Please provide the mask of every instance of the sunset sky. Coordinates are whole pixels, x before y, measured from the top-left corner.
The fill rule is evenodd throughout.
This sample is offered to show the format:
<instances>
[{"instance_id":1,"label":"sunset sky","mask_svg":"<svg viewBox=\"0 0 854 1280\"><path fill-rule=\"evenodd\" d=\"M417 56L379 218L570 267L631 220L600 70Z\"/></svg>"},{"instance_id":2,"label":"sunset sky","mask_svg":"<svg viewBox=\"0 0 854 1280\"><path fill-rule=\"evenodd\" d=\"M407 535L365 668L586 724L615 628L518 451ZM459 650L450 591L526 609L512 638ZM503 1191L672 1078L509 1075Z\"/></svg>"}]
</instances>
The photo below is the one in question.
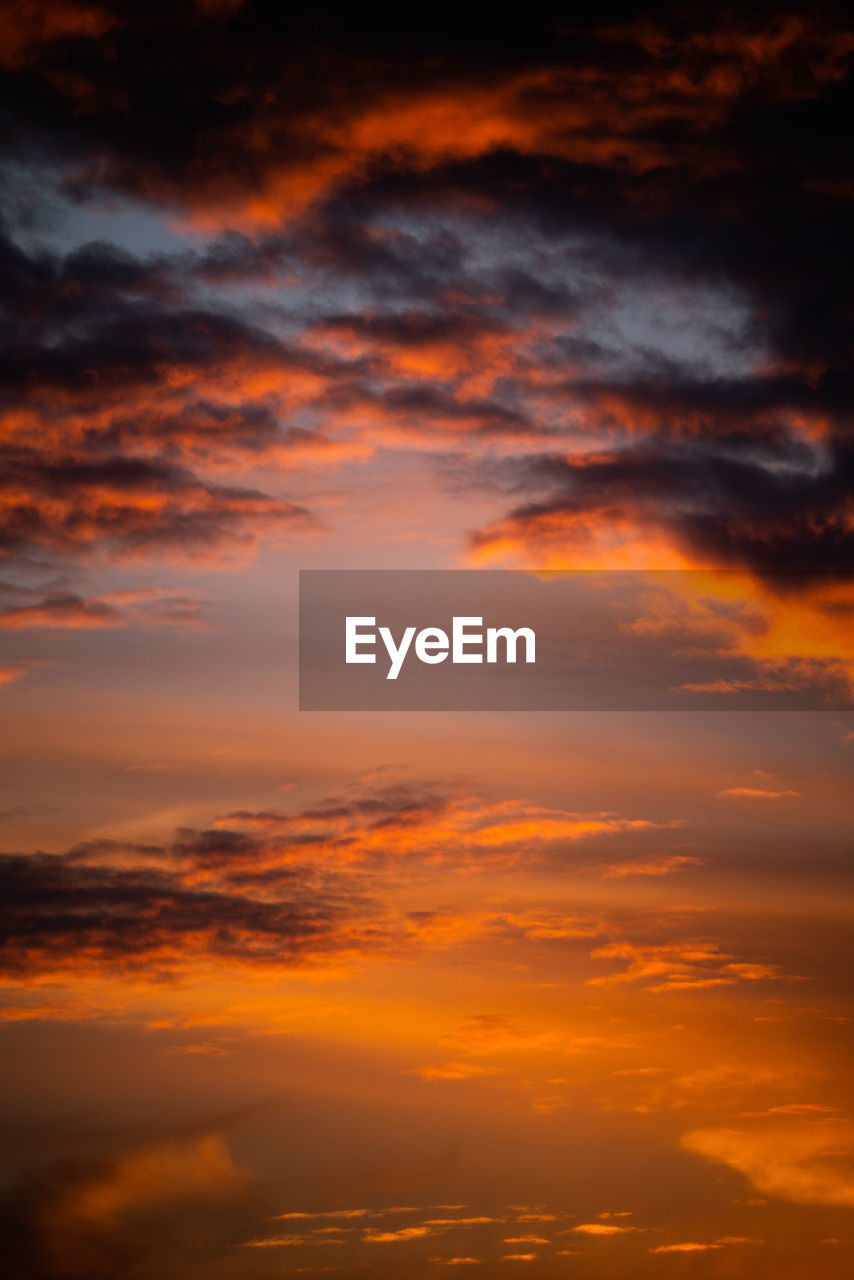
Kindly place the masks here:
<instances>
[{"instance_id":1,"label":"sunset sky","mask_svg":"<svg viewBox=\"0 0 854 1280\"><path fill-rule=\"evenodd\" d=\"M456 1271L493 1280L847 1280L854 1269L854 1087L851 1075L851 863L854 668L854 339L851 136L854 30L841 5L396 7L217 0L6 0L0 30L0 415L0 807L2 1247L14 1280L277 1280L298 1274L431 1280ZM297 574L300 569L677 570L635 626L646 644L660 636L721 657L720 709L698 712L300 712L297 708ZM731 693L825 689L825 710L734 711Z\"/></svg>"}]
</instances>

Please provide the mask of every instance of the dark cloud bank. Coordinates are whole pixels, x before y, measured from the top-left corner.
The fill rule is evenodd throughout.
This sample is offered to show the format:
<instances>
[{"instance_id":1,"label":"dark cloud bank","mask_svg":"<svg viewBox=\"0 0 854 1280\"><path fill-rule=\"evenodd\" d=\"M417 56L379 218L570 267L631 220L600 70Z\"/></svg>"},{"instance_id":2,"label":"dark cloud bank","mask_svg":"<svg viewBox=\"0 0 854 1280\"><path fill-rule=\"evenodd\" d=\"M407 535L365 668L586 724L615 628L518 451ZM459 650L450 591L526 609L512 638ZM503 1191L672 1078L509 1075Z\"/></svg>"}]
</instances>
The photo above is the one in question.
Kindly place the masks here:
<instances>
[{"instance_id":1,"label":"dark cloud bank","mask_svg":"<svg viewBox=\"0 0 854 1280\"><path fill-rule=\"evenodd\" d=\"M57 2L18 6L1 62L0 107L6 151L7 232L0 246L0 279L6 322L0 381L8 425L2 450L6 554L201 554L284 530L301 537L313 522L298 494L263 491L237 474L306 447L332 458L354 424L371 445L372 423L394 431L398 442L462 450L471 479L493 488L484 454L515 441L514 501L495 527L474 534L479 547L495 536L536 553L544 522L571 546L577 521L622 520L656 530L695 560L762 567L845 568L852 554L850 61L854 34L841 6L663 9L542 7L527 15L435 10L415 21L388 10L246 4L83 5ZM94 208L118 197L190 221L202 236L196 248L145 254L101 242L67 250L34 247L50 201ZM719 360L710 367L702 326L692 349L668 353L637 317L633 336L617 341L607 323L638 289L660 299L689 290L688 310L716 291L739 311L719 320ZM573 457L580 429L600 446L592 463ZM288 283L264 303L245 291L271 280Z\"/></svg>"}]
</instances>

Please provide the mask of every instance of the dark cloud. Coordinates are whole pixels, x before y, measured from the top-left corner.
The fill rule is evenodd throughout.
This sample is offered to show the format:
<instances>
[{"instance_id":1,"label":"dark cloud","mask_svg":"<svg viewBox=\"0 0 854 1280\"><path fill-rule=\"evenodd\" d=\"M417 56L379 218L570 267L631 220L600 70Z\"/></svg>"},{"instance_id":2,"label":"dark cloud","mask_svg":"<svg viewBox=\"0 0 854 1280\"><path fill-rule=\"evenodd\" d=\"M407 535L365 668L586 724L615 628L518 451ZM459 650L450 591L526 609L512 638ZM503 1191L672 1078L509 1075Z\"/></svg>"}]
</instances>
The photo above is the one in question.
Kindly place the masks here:
<instances>
[{"instance_id":1,"label":"dark cloud","mask_svg":"<svg viewBox=\"0 0 854 1280\"><path fill-rule=\"evenodd\" d=\"M104 244L92 244L63 257L46 251L26 253L6 237L0 244L0 294L7 318L6 341L0 353L0 384L6 428L2 447L4 514L0 545L7 556L36 549L62 555L95 551L127 556L141 553L216 554L225 543L251 545L260 533L311 529L312 518L302 505L192 469L189 464L209 466L229 453L257 458L268 447L312 447L315 434L280 428L270 399L239 387L270 368L281 378L296 363L273 337L218 309L187 306L187 283L177 262L142 260ZM217 380L229 382L228 404L217 399Z\"/></svg>"},{"instance_id":2,"label":"dark cloud","mask_svg":"<svg viewBox=\"0 0 854 1280\"><path fill-rule=\"evenodd\" d=\"M17 585L0 582L0 630L59 629L100 629L122 627L132 624L144 626L167 626L189 630L205 628L206 624L200 598L173 590L153 588L124 589L98 596L86 596L72 590L34 590Z\"/></svg>"},{"instance_id":3,"label":"dark cloud","mask_svg":"<svg viewBox=\"0 0 854 1280\"><path fill-rule=\"evenodd\" d=\"M309 523L301 501L243 483L239 473L308 456L327 462L380 447L464 447L470 484L491 480L489 451L525 450L515 470L519 505L476 540L558 544L561 519L633 523L685 552L758 567L838 563L850 553L852 331L850 201L853 28L842 6L753 6L745 13L612 5L543 8L513 20L440 10L414 20L398 11L267 5L80 5L19 6L0 63L0 115L6 127L10 218L17 219L0 252L0 291L10 334L0 355L0 383L12 428L5 448L8 550L163 554L217 549ZM100 242L62 254L24 245L34 165L43 180L43 204L125 198L188 220L201 238L194 249L143 255Z\"/></svg>"},{"instance_id":4,"label":"dark cloud","mask_svg":"<svg viewBox=\"0 0 854 1280\"><path fill-rule=\"evenodd\" d=\"M63 854L7 854L0 856L2 935L0 966L10 978L74 968L113 969L156 979L169 978L201 960L269 966L313 965L329 957L399 948L402 935L372 894L371 868L391 857L418 853L434 839L430 829L461 802L450 793L390 786L384 790L293 811L239 811L205 830L179 828L170 843L147 844L105 839L80 842ZM422 832L424 842L407 843L407 834Z\"/></svg>"},{"instance_id":5,"label":"dark cloud","mask_svg":"<svg viewBox=\"0 0 854 1280\"><path fill-rule=\"evenodd\" d=\"M406 844L407 834L423 832L425 846L431 842L431 826L461 803L451 792L391 785L379 791L364 791L350 799L289 811L239 811L206 830L178 829L170 842L157 845L98 839L79 843L63 854L7 854L0 856L1 968L10 977L75 968L110 968L157 979L171 976L202 960L268 966L316 964L328 957L399 947L402 935L371 895L371 867L391 857L420 852L422 843Z\"/></svg>"},{"instance_id":6,"label":"dark cloud","mask_svg":"<svg viewBox=\"0 0 854 1280\"><path fill-rule=\"evenodd\" d=\"M167 976L204 956L239 963L289 965L347 951L358 945L352 926L353 905L300 869L280 872L276 883L286 896L271 899L193 885L177 872L146 865L96 862L81 858L79 850L69 855L4 855L0 861L0 879L3 885L4 938L0 962L8 977L40 971L60 971L67 965L136 971L154 978ZM217 833L199 838L195 851L203 864L213 841L236 863L252 854L245 841ZM189 852L185 844L175 848L176 855ZM127 859L129 850L112 850Z\"/></svg>"},{"instance_id":7,"label":"dark cloud","mask_svg":"<svg viewBox=\"0 0 854 1280\"><path fill-rule=\"evenodd\" d=\"M390 168L456 153L492 151L503 144L540 155L577 153L615 165L657 162L665 152L693 167L720 159L721 132L746 144L769 146L763 113L773 106L799 104L815 85L834 84L849 48L831 8L818 6L807 24L793 6L753 10L741 19L725 13L716 22L623 4L540 8L521 21L436 9L418 19L382 5L349 16L342 6L283 7L261 0L237 5L154 5L143 11L122 1L99 5L53 4L39 23L26 5L11 29L6 53L12 144L38 144L77 166L76 188L107 186L150 198L198 207L241 198L246 203L296 199L372 167ZM410 136L405 110L414 95L434 110L425 114L419 136ZM461 100L455 137L441 110L449 94ZM190 41L196 53L192 77L185 74L183 54ZM271 170L298 190L282 195L271 181Z\"/></svg>"},{"instance_id":8,"label":"dark cloud","mask_svg":"<svg viewBox=\"0 0 854 1280\"><path fill-rule=\"evenodd\" d=\"M33 627L106 628L125 625L121 613L109 602L97 600L88 600L73 592L53 592L42 599L0 607L0 629L24 629Z\"/></svg>"},{"instance_id":9,"label":"dark cloud","mask_svg":"<svg viewBox=\"0 0 854 1280\"><path fill-rule=\"evenodd\" d=\"M271 968L321 965L331 959L361 956L404 956L416 941L398 904L380 894L383 871L395 867L403 884L443 865L470 874L492 865L585 871L601 867L600 854L576 850L577 842L627 840L632 848L652 833L657 841L668 825L607 814L578 814L505 799L491 802L460 785L424 783L353 786L350 794L292 810L239 810L223 816L207 829L177 829L171 842L151 844L105 839L80 842L63 854L7 854L0 856L0 970L14 980L37 974L110 970L153 980L171 979L197 966L222 963ZM605 851L608 866L615 854Z\"/></svg>"},{"instance_id":10,"label":"dark cloud","mask_svg":"<svg viewBox=\"0 0 854 1280\"><path fill-rule=\"evenodd\" d=\"M15 1280L116 1280L133 1275L160 1273L186 1255L188 1228L193 1232L195 1248L216 1249L236 1244L258 1213L259 1194L247 1175L235 1164L220 1132L226 1125L222 1122L205 1129L186 1130L174 1136L129 1144L126 1136L113 1143L119 1150L99 1158L64 1160L34 1171L6 1191L0 1200L0 1227L3 1231L6 1272Z\"/></svg>"},{"instance_id":11,"label":"dark cloud","mask_svg":"<svg viewBox=\"0 0 854 1280\"><path fill-rule=\"evenodd\" d=\"M205 484L190 472L161 462L118 456L83 462L72 457L46 458L31 451L5 451L7 468L0 483L0 492L4 492L6 513L0 549L11 551L36 547L58 552L103 550L125 557L150 549L187 554L208 549L216 551L222 542L253 542L259 528L292 523L310 528L311 520L305 509L254 490Z\"/></svg>"},{"instance_id":12,"label":"dark cloud","mask_svg":"<svg viewBox=\"0 0 854 1280\"><path fill-rule=\"evenodd\" d=\"M777 572L832 572L848 575L854 552L854 530L850 517L850 497L854 474L854 449L841 442L816 451L797 443L776 444L743 437L728 451L714 445L712 436L700 447L692 439L681 443L656 437L644 444L586 458L578 463L556 456L531 457L513 469L510 483L522 490L542 492L542 499L514 507L506 518L474 536L474 547L487 550L494 543L517 545L535 556L538 549L581 553L594 542L598 527L623 531L642 546L644 539L663 534L690 559L700 563Z\"/></svg>"}]
</instances>

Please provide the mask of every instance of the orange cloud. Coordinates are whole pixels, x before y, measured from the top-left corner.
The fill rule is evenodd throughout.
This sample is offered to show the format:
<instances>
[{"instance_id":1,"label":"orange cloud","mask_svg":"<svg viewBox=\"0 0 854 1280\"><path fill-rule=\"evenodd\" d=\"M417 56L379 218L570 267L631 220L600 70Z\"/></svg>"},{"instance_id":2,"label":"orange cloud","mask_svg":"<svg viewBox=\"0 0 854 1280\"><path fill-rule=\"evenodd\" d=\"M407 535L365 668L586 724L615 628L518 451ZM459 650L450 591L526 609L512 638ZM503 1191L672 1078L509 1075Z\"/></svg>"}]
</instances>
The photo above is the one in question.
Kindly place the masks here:
<instances>
[{"instance_id":1,"label":"orange cloud","mask_svg":"<svg viewBox=\"0 0 854 1280\"><path fill-rule=\"evenodd\" d=\"M828 1120L809 1123L802 1122L780 1127L764 1126L748 1130L710 1129L693 1131L682 1136L682 1144L686 1149L717 1163L724 1164L743 1174L758 1192L798 1203L854 1207L854 1126L847 1122Z\"/></svg>"},{"instance_id":2,"label":"orange cloud","mask_svg":"<svg viewBox=\"0 0 854 1280\"><path fill-rule=\"evenodd\" d=\"M462 1049L472 1055L512 1052L522 1052L554 1046L560 1042L560 1036L554 1031L528 1032L518 1030L504 1017L493 1015L480 1015L467 1021L454 1032L442 1038L443 1042Z\"/></svg>"},{"instance_id":3,"label":"orange cloud","mask_svg":"<svg viewBox=\"0 0 854 1280\"><path fill-rule=\"evenodd\" d=\"M429 1220L426 1225L449 1226L461 1225L462 1226L473 1226L499 1222L504 1220L486 1216L478 1216L480 1217L458 1218L448 1218Z\"/></svg>"},{"instance_id":4,"label":"orange cloud","mask_svg":"<svg viewBox=\"0 0 854 1280\"><path fill-rule=\"evenodd\" d=\"M824 1104L804 1103L792 1103L769 1107L765 1111L751 1112L742 1112L741 1115L752 1118L785 1115L800 1116L815 1114L831 1114L839 1109Z\"/></svg>"},{"instance_id":5,"label":"orange cloud","mask_svg":"<svg viewBox=\"0 0 854 1280\"><path fill-rule=\"evenodd\" d=\"M451 1080L474 1079L484 1076L498 1073L501 1069L492 1067L485 1067L474 1063L458 1062L446 1062L438 1064L412 1069L414 1073L426 1080Z\"/></svg>"},{"instance_id":6,"label":"orange cloud","mask_svg":"<svg viewBox=\"0 0 854 1280\"><path fill-rule=\"evenodd\" d=\"M620 1226L615 1224L597 1223L582 1223L570 1229L578 1233L594 1236L612 1236L628 1234L644 1230L644 1228L629 1226Z\"/></svg>"},{"instance_id":7,"label":"orange cloud","mask_svg":"<svg viewBox=\"0 0 854 1280\"><path fill-rule=\"evenodd\" d=\"M697 174L739 165L711 142L714 126L725 120L733 102L744 89L758 83L772 99L785 99L841 74L847 47L844 36L800 25L782 45L746 22L725 39L704 45L655 37L651 27L639 34L627 28L620 36L651 54L646 64L632 70L624 64L619 79L594 65L562 70L546 67L492 77L489 83L429 83L421 73L406 87L384 87L367 67L357 69L362 93L325 102L316 113L309 107L289 118L274 108L257 116L237 134L219 139L226 152L243 145L255 180L252 190L242 177L247 165L222 171L218 188L204 165L196 168L197 188L185 184L171 190L162 175L142 174L149 194L190 209L197 225L270 225L297 216L335 187L357 182L385 164L416 172L501 151L556 158L639 173L690 162ZM809 48L809 73L800 79L787 74L786 58L792 44ZM689 130L690 150L657 140L657 128ZM764 56L745 61L742 42L765 51ZM245 97L248 87L235 84L232 95ZM292 139L287 151L280 146L283 135Z\"/></svg>"},{"instance_id":8,"label":"orange cloud","mask_svg":"<svg viewBox=\"0 0 854 1280\"><path fill-rule=\"evenodd\" d=\"M426 1225L400 1228L394 1231L380 1231L369 1229L365 1231L363 1238L366 1243L393 1243L421 1238L436 1233L436 1229Z\"/></svg>"},{"instance_id":9,"label":"orange cloud","mask_svg":"<svg viewBox=\"0 0 854 1280\"><path fill-rule=\"evenodd\" d=\"M54 1208L59 1219L82 1220L102 1225L108 1225L133 1209L150 1204L198 1194L233 1194L243 1183L244 1175L237 1170L221 1138L213 1134L187 1140L171 1140L148 1147L122 1158L103 1176L95 1176L66 1193Z\"/></svg>"},{"instance_id":10,"label":"orange cloud","mask_svg":"<svg viewBox=\"0 0 854 1280\"><path fill-rule=\"evenodd\" d=\"M148 844L106 839L84 842L64 854L3 855L0 870L7 884L2 911L8 923L3 959L6 972L30 981L36 973L124 971L157 979L212 966L236 965L274 973L281 968L325 968L361 958L379 961L476 945L550 946L599 937L607 929L596 913L581 914L525 896L495 903L470 901L471 875L509 867L567 868L567 847L595 837L624 837L669 824L608 814L581 815L516 801L492 801L437 784L359 788L314 806L284 810L235 811L208 830L179 829L170 843ZM560 1042L551 1032L521 1030L505 1019L472 1019L444 1042L465 1054L532 1050ZM439 866L452 878L464 873L463 892L455 905L435 909L419 888L423 868ZM452 1055L450 1062L428 1063L420 1070L426 1078L461 1078L479 1073ZM393 862L400 868L396 889L377 895L376 869ZM565 1041L568 1052L584 1052L599 1042L576 1035ZM730 977L756 976L731 959ZM30 904L25 912L14 911L18 893ZM594 866L581 859L576 866L583 877Z\"/></svg>"},{"instance_id":11,"label":"orange cloud","mask_svg":"<svg viewBox=\"0 0 854 1280\"><path fill-rule=\"evenodd\" d=\"M109 28L113 20L101 5L96 3L81 3L74 0L18 0L4 16L2 44L0 48L0 65L11 68L19 68L38 61L43 54L43 46L50 41L71 37L97 38ZM72 86L66 81L61 86L67 90Z\"/></svg>"},{"instance_id":12,"label":"orange cloud","mask_svg":"<svg viewBox=\"0 0 854 1280\"><path fill-rule=\"evenodd\" d=\"M275 1220L325 1219L327 1218L358 1219L369 1215L371 1211L367 1209L355 1209L351 1210L331 1210L316 1212L292 1212L276 1215Z\"/></svg>"},{"instance_id":13,"label":"orange cloud","mask_svg":"<svg viewBox=\"0 0 854 1280\"><path fill-rule=\"evenodd\" d=\"M624 817L613 813L585 814L543 807L517 799L490 801L460 790L419 798L380 789L363 801L332 803L300 813L283 811L236 811L219 817L217 825L227 829L244 830L258 829L291 834L326 832L326 847L338 857L354 863L381 855L402 857L417 852L421 858L457 859L468 851L477 864L511 862L517 865L547 856L550 845L559 851L566 842L581 842L592 838L671 828L676 822Z\"/></svg>"},{"instance_id":14,"label":"orange cloud","mask_svg":"<svg viewBox=\"0 0 854 1280\"><path fill-rule=\"evenodd\" d=\"M340 1240L319 1238L314 1234L292 1234L292 1235L273 1237L262 1237L243 1242L242 1247L249 1248L279 1248L300 1247L305 1245L340 1246L345 1242Z\"/></svg>"},{"instance_id":15,"label":"orange cloud","mask_svg":"<svg viewBox=\"0 0 854 1280\"><path fill-rule=\"evenodd\" d=\"M450 1257L448 1258L434 1257L429 1261L443 1265L455 1266L462 1265L481 1265L485 1263L485 1259L461 1256L459 1257Z\"/></svg>"},{"instance_id":16,"label":"orange cloud","mask_svg":"<svg viewBox=\"0 0 854 1280\"><path fill-rule=\"evenodd\" d=\"M685 990L694 990L734 984L743 981L775 980L784 976L777 965L747 963L721 951L717 944L709 942L640 946L627 942L611 942L591 952L593 958L618 958L628 961L626 969L611 974L587 979L590 985L603 986L642 981L652 993Z\"/></svg>"},{"instance_id":17,"label":"orange cloud","mask_svg":"<svg viewBox=\"0 0 854 1280\"><path fill-rule=\"evenodd\" d=\"M699 1252L719 1249L725 1246L734 1245L762 1245L766 1241L745 1237L722 1237L717 1240L709 1243L686 1242L660 1246L649 1249L650 1253L670 1253Z\"/></svg>"},{"instance_id":18,"label":"orange cloud","mask_svg":"<svg viewBox=\"0 0 854 1280\"><path fill-rule=\"evenodd\" d=\"M735 787L722 790L717 793L718 798L776 799L791 797L798 797L800 793L796 790L788 789L777 791L773 790L747 787Z\"/></svg>"},{"instance_id":19,"label":"orange cloud","mask_svg":"<svg viewBox=\"0 0 854 1280\"><path fill-rule=\"evenodd\" d=\"M634 876L650 876L655 877L668 875L686 868L705 865L704 859L686 855L662 855L650 858L614 864L606 868L602 874L604 878L622 878Z\"/></svg>"}]
</instances>

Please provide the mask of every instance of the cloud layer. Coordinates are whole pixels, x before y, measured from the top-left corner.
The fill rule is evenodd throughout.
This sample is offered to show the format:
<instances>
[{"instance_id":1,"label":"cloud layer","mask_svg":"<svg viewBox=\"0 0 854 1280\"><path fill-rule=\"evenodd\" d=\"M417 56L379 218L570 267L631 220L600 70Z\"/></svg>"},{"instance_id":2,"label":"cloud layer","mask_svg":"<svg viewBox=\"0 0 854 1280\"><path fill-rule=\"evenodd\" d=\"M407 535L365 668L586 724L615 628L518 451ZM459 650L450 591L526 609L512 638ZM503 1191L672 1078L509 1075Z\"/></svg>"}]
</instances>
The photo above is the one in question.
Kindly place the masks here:
<instances>
[{"instance_id":1,"label":"cloud layer","mask_svg":"<svg viewBox=\"0 0 854 1280\"><path fill-rule=\"evenodd\" d=\"M316 516L286 478L299 459L326 465L391 447L442 453L443 478L490 495L496 518L471 532L471 554L560 564L706 564L832 572L851 562L851 320L845 279L850 253L846 117L854 36L841 11L826 5L808 22L794 9L712 17L697 26L670 15L542 10L520 25L492 16L488 41L474 17L412 27L398 14L348 16L337 6L317 17L260 3L184 6L142 14L123 4L20 6L2 61L10 221L0 252L8 335L0 366L4 397L4 545L9 553L219 556L266 536L305 535ZM98 211L107 202L183 221L186 236L155 251L98 240L48 248L41 236L53 208ZM170 70L188 41L198 53L192 87Z\"/></svg>"}]
</instances>

